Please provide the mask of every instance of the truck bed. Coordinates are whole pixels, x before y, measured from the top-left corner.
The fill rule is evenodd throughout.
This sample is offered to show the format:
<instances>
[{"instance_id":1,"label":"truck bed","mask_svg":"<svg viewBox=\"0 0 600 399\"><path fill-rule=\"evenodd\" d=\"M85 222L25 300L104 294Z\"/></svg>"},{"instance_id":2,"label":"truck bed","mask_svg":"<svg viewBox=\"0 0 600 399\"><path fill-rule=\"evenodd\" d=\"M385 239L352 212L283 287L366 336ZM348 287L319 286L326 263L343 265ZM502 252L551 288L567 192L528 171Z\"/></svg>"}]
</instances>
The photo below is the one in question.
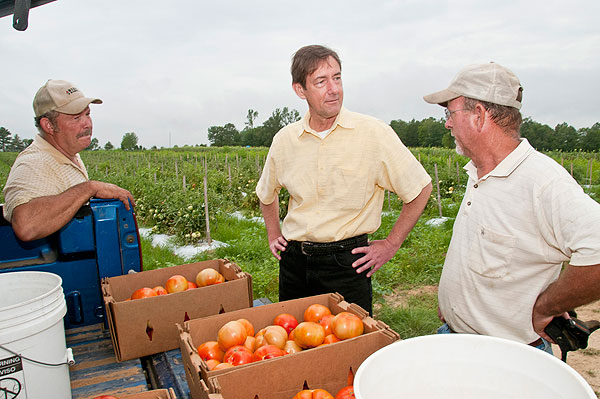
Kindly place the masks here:
<instances>
[{"instance_id":1,"label":"truck bed","mask_svg":"<svg viewBox=\"0 0 600 399\"><path fill-rule=\"evenodd\" d=\"M67 347L71 347L76 364L70 367L71 388L73 399L91 399L102 394L120 396L155 389L173 388L178 399L190 399L190 395L180 351L177 349L123 362L116 361L109 331L100 323L89 326L73 328L66 330ZM254 299L253 307L271 303L266 298Z\"/></svg>"}]
</instances>

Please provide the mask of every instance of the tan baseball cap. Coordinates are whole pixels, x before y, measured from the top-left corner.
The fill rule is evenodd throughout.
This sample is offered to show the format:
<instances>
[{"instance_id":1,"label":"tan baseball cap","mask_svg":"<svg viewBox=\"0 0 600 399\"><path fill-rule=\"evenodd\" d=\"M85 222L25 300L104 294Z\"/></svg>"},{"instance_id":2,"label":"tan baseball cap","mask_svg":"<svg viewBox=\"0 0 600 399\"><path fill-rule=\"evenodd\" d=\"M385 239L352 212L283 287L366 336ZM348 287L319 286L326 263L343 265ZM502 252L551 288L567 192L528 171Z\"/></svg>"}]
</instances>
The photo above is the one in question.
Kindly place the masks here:
<instances>
[{"instance_id":1,"label":"tan baseball cap","mask_svg":"<svg viewBox=\"0 0 600 399\"><path fill-rule=\"evenodd\" d=\"M54 80L50 79L37 92L33 101L33 106L36 118L53 110L61 113L74 115L82 112L90 103L101 104L102 100L95 98L88 98L71 83L63 80Z\"/></svg>"},{"instance_id":2,"label":"tan baseball cap","mask_svg":"<svg viewBox=\"0 0 600 399\"><path fill-rule=\"evenodd\" d=\"M519 109L521 108L521 95L522 87L516 75L507 68L493 62L488 63L468 66L460 71L452 81L447 89L427 95L423 97L426 102L446 106L449 101L462 96L501 105L512 107Z\"/></svg>"}]
</instances>

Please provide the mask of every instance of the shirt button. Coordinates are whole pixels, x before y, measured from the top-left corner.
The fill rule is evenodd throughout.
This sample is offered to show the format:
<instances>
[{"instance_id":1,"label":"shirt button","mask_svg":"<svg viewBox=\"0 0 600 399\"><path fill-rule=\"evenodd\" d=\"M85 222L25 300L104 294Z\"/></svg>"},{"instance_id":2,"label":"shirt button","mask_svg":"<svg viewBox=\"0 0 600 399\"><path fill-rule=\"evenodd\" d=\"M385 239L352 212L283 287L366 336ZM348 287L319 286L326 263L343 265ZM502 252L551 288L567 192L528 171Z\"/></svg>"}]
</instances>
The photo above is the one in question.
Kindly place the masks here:
<instances>
[{"instance_id":1,"label":"shirt button","mask_svg":"<svg viewBox=\"0 0 600 399\"><path fill-rule=\"evenodd\" d=\"M478 188L478 184L474 184L474 188Z\"/></svg>"},{"instance_id":2,"label":"shirt button","mask_svg":"<svg viewBox=\"0 0 600 399\"><path fill-rule=\"evenodd\" d=\"M471 205L471 201L468 201L467 204L467 206L470 206Z\"/></svg>"}]
</instances>

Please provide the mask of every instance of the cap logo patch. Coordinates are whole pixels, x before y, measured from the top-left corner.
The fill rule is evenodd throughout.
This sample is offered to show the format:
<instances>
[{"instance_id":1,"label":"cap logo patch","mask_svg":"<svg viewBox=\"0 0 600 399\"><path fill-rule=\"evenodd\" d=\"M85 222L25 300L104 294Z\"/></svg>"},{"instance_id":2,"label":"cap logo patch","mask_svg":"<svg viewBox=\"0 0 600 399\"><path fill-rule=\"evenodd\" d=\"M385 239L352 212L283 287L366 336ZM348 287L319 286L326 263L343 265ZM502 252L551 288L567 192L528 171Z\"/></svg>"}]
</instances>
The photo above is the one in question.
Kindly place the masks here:
<instances>
[{"instance_id":1,"label":"cap logo patch","mask_svg":"<svg viewBox=\"0 0 600 399\"><path fill-rule=\"evenodd\" d=\"M78 92L78 89L74 87L70 87L72 88L67 89L66 92L67 95L74 94L72 93Z\"/></svg>"}]
</instances>

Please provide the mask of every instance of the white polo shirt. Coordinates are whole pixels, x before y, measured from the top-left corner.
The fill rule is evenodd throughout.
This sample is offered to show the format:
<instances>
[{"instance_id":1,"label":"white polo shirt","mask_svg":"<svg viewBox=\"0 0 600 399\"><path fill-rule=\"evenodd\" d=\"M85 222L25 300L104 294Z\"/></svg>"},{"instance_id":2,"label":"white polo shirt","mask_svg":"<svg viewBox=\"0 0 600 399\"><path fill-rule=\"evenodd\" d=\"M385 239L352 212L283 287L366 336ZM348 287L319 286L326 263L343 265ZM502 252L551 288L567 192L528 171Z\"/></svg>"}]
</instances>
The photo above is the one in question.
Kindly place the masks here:
<instances>
[{"instance_id":1,"label":"white polo shirt","mask_svg":"<svg viewBox=\"0 0 600 399\"><path fill-rule=\"evenodd\" d=\"M76 157L76 163L66 157L38 134L30 145L18 155L10 171L4 190L5 203L3 209L4 217L11 222L13 212L16 207L39 197L60 194L75 185L89 180L86 169L78 153Z\"/></svg>"},{"instance_id":2,"label":"white polo shirt","mask_svg":"<svg viewBox=\"0 0 600 399\"><path fill-rule=\"evenodd\" d=\"M532 308L539 294L558 277L563 261L575 266L600 265L600 204L589 197L563 167L550 158L533 149L525 138L517 148L492 171L481 178L477 178L477 170L471 161L465 167L469 176L467 189L454 225L453 234L446 258L439 287L439 305L445 320L454 331L502 337L529 344L539 338L532 327Z\"/></svg>"}]
</instances>

